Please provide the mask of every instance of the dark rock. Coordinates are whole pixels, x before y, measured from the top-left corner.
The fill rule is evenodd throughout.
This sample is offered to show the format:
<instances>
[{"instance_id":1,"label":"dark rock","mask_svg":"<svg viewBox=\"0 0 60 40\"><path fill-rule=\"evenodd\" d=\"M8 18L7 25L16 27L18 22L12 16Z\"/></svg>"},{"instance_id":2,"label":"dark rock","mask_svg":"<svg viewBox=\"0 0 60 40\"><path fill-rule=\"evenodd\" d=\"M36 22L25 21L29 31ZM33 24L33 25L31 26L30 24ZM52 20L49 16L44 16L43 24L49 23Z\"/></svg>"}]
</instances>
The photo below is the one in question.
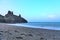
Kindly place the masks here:
<instances>
[{"instance_id":1,"label":"dark rock","mask_svg":"<svg viewBox=\"0 0 60 40\"><path fill-rule=\"evenodd\" d=\"M1 33L0 33L1 36L3 34Z\"/></svg>"},{"instance_id":2,"label":"dark rock","mask_svg":"<svg viewBox=\"0 0 60 40\"><path fill-rule=\"evenodd\" d=\"M25 36L27 35L23 33L20 35Z\"/></svg>"},{"instance_id":3,"label":"dark rock","mask_svg":"<svg viewBox=\"0 0 60 40\"><path fill-rule=\"evenodd\" d=\"M15 32L19 33L19 31L15 30Z\"/></svg>"},{"instance_id":4,"label":"dark rock","mask_svg":"<svg viewBox=\"0 0 60 40\"><path fill-rule=\"evenodd\" d=\"M34 35L31 34L29 34L27 35L32 37Z\"/></svg>"},{"instance_id":5,"label":"dark rock","mask_svg":"<svg viewBox=\"0 0 60 40\"><path fill-rule=\"evenodd\" d=\"M25 35L23 32L21 35Z\"/></svg>"},{"instance_id":6,"label":"dark rock","mask_svg":"<svg viewBox=\"0 0 60 40\"><path fill-rule=\"evenodd\" d=\"M23 39L23 37L16 37L16 39Z\"/></svg>"},{"instance_id":7,"label":"dark rock","mask_svg":"<svg viewBox=\"0 0 60 40\"><path fill-rule=\"evenodd\" d=\"M11 35L12 35L12 33L8 33Z\"/></svg>"},{"instance_id":8,"label":"dark rock","mask_svg":"<svg viewBox=\"0 0 60 40\"><path fill-rule=\"evenodd\" d=\"M27 20L22 17L20 16L22 15L17 16L12 13L14 12L8 11L8 13L4 16L0 15L0 22L7 23L27 23Z\"/></svg>"},{"instance_id":9,"label":"dark rock","mask_svg":"<svg viewBox=\"0 0 60 40\"><path fill-rule=\"evenodd\" d=\"M2 31L0 31L0 32L4 32Z\"/></svg>"},{"instance_id":10,"label":"dark rock","mask_svg":"<svg viewBox=\"0 0 60 40\"><path fill-rule=\"evenodd\" d=\"M44 40L45 39L41 37L40 40Z\"/></svg>"}]
</instances>

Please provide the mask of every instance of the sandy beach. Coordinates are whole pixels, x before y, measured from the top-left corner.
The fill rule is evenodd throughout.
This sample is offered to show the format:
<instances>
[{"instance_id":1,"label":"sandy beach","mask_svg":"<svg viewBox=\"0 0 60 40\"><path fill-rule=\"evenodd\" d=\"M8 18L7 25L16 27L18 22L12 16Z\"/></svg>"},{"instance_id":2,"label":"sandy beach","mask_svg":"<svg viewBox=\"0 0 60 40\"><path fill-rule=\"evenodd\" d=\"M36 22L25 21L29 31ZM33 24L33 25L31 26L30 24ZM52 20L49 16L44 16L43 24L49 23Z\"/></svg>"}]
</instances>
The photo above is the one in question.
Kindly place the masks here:
<instances>
[{"instance_id":1,"label":"sandy beach","mask_svg":"<svg viewBox=\"0 0 60 40\"><path fill-rule=\"evenodd\" d=\"M4 23L0 23L0 40L60 40L60 30L50 30L46 29L34 28L23 27L11 26Z\"/></svg>"}]
</instances>

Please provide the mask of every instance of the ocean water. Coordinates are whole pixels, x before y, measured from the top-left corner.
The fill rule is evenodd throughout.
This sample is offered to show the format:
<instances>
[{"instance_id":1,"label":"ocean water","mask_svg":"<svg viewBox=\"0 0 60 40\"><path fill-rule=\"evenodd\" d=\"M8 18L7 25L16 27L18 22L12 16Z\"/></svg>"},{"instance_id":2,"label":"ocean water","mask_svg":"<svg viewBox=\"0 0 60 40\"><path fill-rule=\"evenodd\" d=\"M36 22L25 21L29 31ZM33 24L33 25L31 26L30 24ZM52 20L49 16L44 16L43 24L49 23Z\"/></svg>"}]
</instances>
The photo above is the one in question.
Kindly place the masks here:
<instances>
[{"instance_id":1,"label":"ocean water","mask_svg":"<svg viewBox=\"0 0 60 40\"><path fill-rule=\"evenodd\" d=\"M33 28L40 28L52 30L60 30L60 22L30 22L28 23L19 23L13 24L9 24L7 25L12 25L20 27L20 26Z\"/></svg>"}]
</instances>

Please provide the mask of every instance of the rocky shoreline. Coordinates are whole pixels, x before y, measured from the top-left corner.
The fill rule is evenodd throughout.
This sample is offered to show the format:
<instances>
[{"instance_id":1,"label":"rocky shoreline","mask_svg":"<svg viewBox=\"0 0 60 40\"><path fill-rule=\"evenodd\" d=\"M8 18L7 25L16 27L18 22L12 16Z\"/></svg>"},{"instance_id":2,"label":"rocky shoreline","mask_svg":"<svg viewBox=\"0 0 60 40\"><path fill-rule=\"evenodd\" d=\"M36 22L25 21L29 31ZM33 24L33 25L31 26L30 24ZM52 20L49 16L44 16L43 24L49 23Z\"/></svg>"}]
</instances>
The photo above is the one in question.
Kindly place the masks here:
<instances>
[{"instance_id":1,"label":"rocky shoreline","mask_svg":"<svg viewBox=\"0 0 60 40\"><path fill-rule=\"evenodd\" d=\"M42 29L38 28L40 29L36 28L32 28L22 27L12 26L2 23L0 23L0 40L60 40L60 30L52 30Z\"/></svg>"}]
</instances>

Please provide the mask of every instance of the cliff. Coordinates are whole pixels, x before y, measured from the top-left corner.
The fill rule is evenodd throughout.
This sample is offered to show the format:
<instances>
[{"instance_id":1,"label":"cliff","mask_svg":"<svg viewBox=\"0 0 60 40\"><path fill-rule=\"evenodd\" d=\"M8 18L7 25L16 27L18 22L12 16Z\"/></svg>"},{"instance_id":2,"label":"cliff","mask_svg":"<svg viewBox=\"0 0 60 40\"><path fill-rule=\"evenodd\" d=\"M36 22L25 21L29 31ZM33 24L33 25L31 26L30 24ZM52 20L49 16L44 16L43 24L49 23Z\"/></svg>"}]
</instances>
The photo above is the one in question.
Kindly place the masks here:
<instances>
[{"instance_id":1,"label":"cliff","mask_svg":"<svg viewBox=\"0 0 60 40\"><path fill-rule=\"evenodd\" d=\"M27 20L22 17L21 16L21 15L18 16L13 14L13 12L9 11L8 12L5 16L0 15L0 23L27 23Z\"/></svg>"}]
</instances>

